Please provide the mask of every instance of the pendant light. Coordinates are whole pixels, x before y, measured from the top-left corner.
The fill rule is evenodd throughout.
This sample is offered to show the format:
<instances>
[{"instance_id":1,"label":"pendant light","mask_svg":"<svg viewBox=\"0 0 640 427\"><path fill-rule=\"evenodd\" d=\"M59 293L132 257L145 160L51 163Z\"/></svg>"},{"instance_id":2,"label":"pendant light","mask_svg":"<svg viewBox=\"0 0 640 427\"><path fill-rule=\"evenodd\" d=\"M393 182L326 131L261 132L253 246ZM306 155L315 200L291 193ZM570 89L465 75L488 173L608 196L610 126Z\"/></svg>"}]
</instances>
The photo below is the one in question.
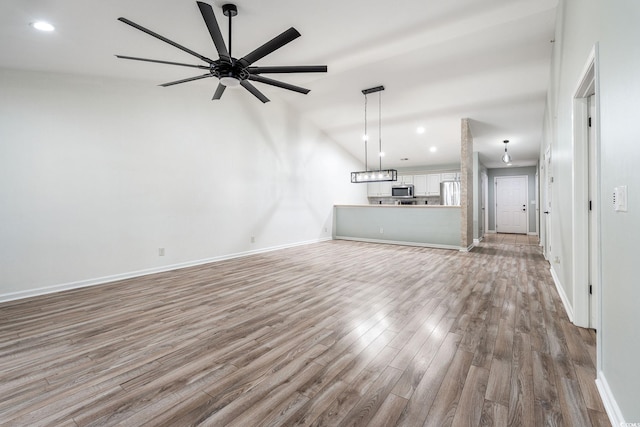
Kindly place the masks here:
<instances>
[{"instance_id":1,"label":"pendant light","mask_svg":"<svg viewBox=\"0 0 640 427\"><path fill-rule=\"evenodd\" d=\"M507 145L509 142L509 140L504 140L505 148L505 152L503 156L502 157L502 161L507 164L511 162L511 156L508 154L507 149Z\"/></svg>"},{"instance_id":2,"label":"pendant light","mask_svg":"<svg viewBox=\"0 0 640 427\"><path fill-rule=\"evenodd\" d=\"M382 169L382 158L385 154L382 152L381 137L381 93L384 89L384 86L379 86L363 90L362 91L365 97L364 116L364 137L363 137L365 148L365 171L351 172L351 183L363 183L372 182L393 181L397 181L397 170L393 169ZM378 154L379 160L379 166L378 170L368 170L368 144L367 121L367 95L378 92L379 108L379 150Z\"/></svg>"}]
</instances>

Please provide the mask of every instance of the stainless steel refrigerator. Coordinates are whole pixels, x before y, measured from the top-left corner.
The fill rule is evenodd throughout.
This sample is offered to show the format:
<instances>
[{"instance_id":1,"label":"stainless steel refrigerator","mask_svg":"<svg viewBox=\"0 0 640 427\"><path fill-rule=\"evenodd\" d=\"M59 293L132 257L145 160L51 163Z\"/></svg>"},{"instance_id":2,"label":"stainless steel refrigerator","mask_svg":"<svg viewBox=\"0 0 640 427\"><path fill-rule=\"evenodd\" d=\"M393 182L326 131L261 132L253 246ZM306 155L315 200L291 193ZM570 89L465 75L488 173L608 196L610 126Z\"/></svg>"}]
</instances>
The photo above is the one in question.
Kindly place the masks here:
<instances>
[{"instance_id":1,"label":"stainless steel refrigerator","mask_svg":"<svg viewBox=\"0 0 640 427\"><path fill-rule=\"evenodd\" d=\"M461 198L460 196L461 192L460 181L443 181L440 185L440 205L448 205L459 206Z\"/></svg>"}]
</instances>

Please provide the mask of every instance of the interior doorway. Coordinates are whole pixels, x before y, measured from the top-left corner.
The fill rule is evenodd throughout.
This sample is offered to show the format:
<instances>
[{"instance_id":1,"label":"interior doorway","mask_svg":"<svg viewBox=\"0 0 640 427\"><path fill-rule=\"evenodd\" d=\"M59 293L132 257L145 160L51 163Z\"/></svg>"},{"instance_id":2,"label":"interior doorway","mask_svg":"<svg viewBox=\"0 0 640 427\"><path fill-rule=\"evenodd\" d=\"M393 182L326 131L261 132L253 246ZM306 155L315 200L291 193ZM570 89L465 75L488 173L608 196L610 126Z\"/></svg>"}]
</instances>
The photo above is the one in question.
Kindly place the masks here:
<instances>
[{"instance_id":1,"label":"interior doorway","mask_svg":"<svg viewBox=\"0 0 640 427\"><path fill-rule=\"evenodd\" d=\"M552 207L552 184L553 182L551 164L552 166L551 153L551 149L549 146L545 152L543 159L543 185L544 191L543 210L545 227L544 228L544 241L543 250L545 258L549 262L551 259L551 229L552 223L551 219Z\"/></svg>"},{"instance_id":2,"label":"interior doorway","mask_svg":"<svg viewBox=\"0 0 640 427\"><path fill-rule=\"evenodd\" d=\"M524 175L522 176L513 176L495 177L495 191L496 211L495 225L496 233L528 234L528 176Z\"/></svg>"},{"instance_id":3,"label":"interior doorway","mask_svg":"<svg viewBox=\"0 0 640 427\"><path fill-rule=\"evenodd\" d=\"M594 293L594 286L598 288L598 248L600 243L598 233L598 220L597 209L594 210L594 205L598 205L597 181L597 161L598 157L596 131L595 123L596 111L595 95L590 95L587 102L589 115L588 144L588 168L589 172L588 185L588 189L589 209L588 213L589 259L589 267L590 307L589 306L590 313L589 326L594 329L597 329L597 293Z\"/></svg>"},{"instance_id":4,"label":"interior doorway","mask_svg":"<svg viewBox=\"0 0 640 427\"><path fill-rule=\"evenodd\" d=\"M489 216L487 211L488 207L488 177L487 173L483 171L481 174L481 189L482 193L481 198L481 210L480 214L481 216L482 232L480 235L482 238L486 234L489 226L488 223L488 216Z\"/></svg>"},{"instance_id":5,"label":"interior doorway","mask_svg":"<svg viewBox=\"0 0 640 427\"><path fill-rule=\"evenodd\" d=\"M573 279L574 323L579 326L599 329L600 272L599 191L599 150L598 127L599 120L596 67L596 48L594 47L585 67L574 95L573 106L573 171L574 175L573 192L574 196L573 223L574 228L573 241L574 258L573 263Z\"/></svg>"}]
</instances>

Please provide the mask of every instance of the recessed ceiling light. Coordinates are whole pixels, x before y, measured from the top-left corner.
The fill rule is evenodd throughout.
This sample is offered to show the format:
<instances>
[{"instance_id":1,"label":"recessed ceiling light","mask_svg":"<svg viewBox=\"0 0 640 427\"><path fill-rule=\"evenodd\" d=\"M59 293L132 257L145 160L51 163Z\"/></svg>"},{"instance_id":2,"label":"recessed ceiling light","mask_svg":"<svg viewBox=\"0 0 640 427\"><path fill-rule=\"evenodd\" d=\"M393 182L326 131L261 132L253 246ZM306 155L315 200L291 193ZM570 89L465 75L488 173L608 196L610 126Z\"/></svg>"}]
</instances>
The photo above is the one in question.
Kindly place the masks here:
<instances>
[{"instance_id":1,"label":"recessed ceiling light","mask_svg":"<svg viewBox=\"0 0 640 427\"><path fill-rule=\"evenodd\" d=\"M51 24L47 22L43 21L38 21L31 23L31 26L39 31L50 32L55 30L55 27Z\"/></svg>"},{"instance_id":2,"label":"recessed ceiling light","mask_svg":"<svg viewBox=\"0 0 640 427\"><path fill-rule=\"evenodd\" d=\"M435 153L437 151L437 147L433 146L431 147L430 147L429 151L433 153Z\"/></svg>"},{"instance_id":3,"label":"recessed ceiling light","mask_svg":"<svg viewBox=\"0 0 640 427\"><path fill-rule=\"evenodd\" d=\"M410 159L408 158L402 158L399 160L403 161L407 161Z\"/></svg>"},{"instance_id":4,"label":"recessed ceiling light","mask_svg":"<svg viewBox=\"0 0 640 427\"><path fill-rule=\"evenodd\" d=\"M423 134L425 132L425 128L423 126L419 126L418 128L417 126L416 132L419 134Z\"/></svg>"}]
</instances>

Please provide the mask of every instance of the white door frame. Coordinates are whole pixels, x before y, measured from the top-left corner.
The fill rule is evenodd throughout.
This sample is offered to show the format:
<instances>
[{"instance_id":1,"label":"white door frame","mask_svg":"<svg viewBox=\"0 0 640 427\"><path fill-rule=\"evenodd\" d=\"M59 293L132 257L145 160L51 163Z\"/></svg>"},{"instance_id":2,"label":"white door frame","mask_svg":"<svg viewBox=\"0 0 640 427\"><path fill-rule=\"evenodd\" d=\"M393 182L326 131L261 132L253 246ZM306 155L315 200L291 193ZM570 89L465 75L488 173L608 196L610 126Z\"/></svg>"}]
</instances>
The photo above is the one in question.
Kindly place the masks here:
<instances>
[{"instance_id":1,"label":"white door frame","mask_svg":"<svg viewBox=\"0 0 640 427\"><path fill-rule=\"evenodd\" d=\"M574 322L577 326L597 328L598 332L598 342L602 339L601 316L601 261L600 244L596 245L598 251L595 255L596 264L595 268L596 274L591 280L594 290L593 296L589 296L589 187L588 116L588 99L589 95L595 94L595 117L592 117L592 126L595 126L595 157L592 164L595 180L592 192L595 196L592 205L591 215L596 215L594 237L598 243L601 239L600 232L600 206L598 202L600 198L600 176L599 155L600 149L599 116L598 58L597 45L592 49L582 73L573 97L573 160L572 164L573 172L573 201L572 206L573 228L572 236L573 258L573 300ZM595 324L590 323L590 298L596 298ZM597 360L599 365L601 358L599 349Z\"/></svg>"},{"instance_id":2,"label":"white door frame","mask_svg":"<svg viewBox=\"0 0 640 427\"><path fill-rule=\"evenodd\" d=\"M550 262L551 258L551 218L552 212L551 205L552 189L551 184L552 184L551 161L551 147L547 146L543 159L543 171L542 175L543 179L543 185L542 185L544 197L543 198L544 227L543 244L543 254L546 260Z\"/></svg>"},{"instance_id":3,"label":"white door frame","mask_svg":"<svg viewBox=\"0 0 640 427\"><path fill-rule=\"evenodd\" d=\"M540 243L540 208L539 193L540 195L539 184L540 177L539 174L539 168L536 168L535 179L534 188L535 186L535 220L536 230L533 234L538 235L538 239Z\"/></svg>"},{"instance_id":4,"label":"white door frame","mask_svg":"<svg viewBox=\"0 0 640 427\"><path fill-rule=\"evenodd\" d=\"M481 208L483 212L483 219L484 223L483 236L488 233L488 225L489 221L488 208L488 175L484 170L481 174L481 182L483 194L482 193L483 199L482 206Z\"/></svg>"},{"instance_id":5,"label":"white door frame","mask_svg":"<svg viewBox=\"0 0 640 427\"><path fill-rule=\"evenodd\" d=\"M528 175L504 175L502 176L495 176L494 179L494 228L496 233L499 233L497 223L498 208L497 206L498 198L497 185L498 179L517 178L525 178L525 197L526 219L526 230L524 234L529 235L529 177Z\"/></svg>"}]
</instances>

